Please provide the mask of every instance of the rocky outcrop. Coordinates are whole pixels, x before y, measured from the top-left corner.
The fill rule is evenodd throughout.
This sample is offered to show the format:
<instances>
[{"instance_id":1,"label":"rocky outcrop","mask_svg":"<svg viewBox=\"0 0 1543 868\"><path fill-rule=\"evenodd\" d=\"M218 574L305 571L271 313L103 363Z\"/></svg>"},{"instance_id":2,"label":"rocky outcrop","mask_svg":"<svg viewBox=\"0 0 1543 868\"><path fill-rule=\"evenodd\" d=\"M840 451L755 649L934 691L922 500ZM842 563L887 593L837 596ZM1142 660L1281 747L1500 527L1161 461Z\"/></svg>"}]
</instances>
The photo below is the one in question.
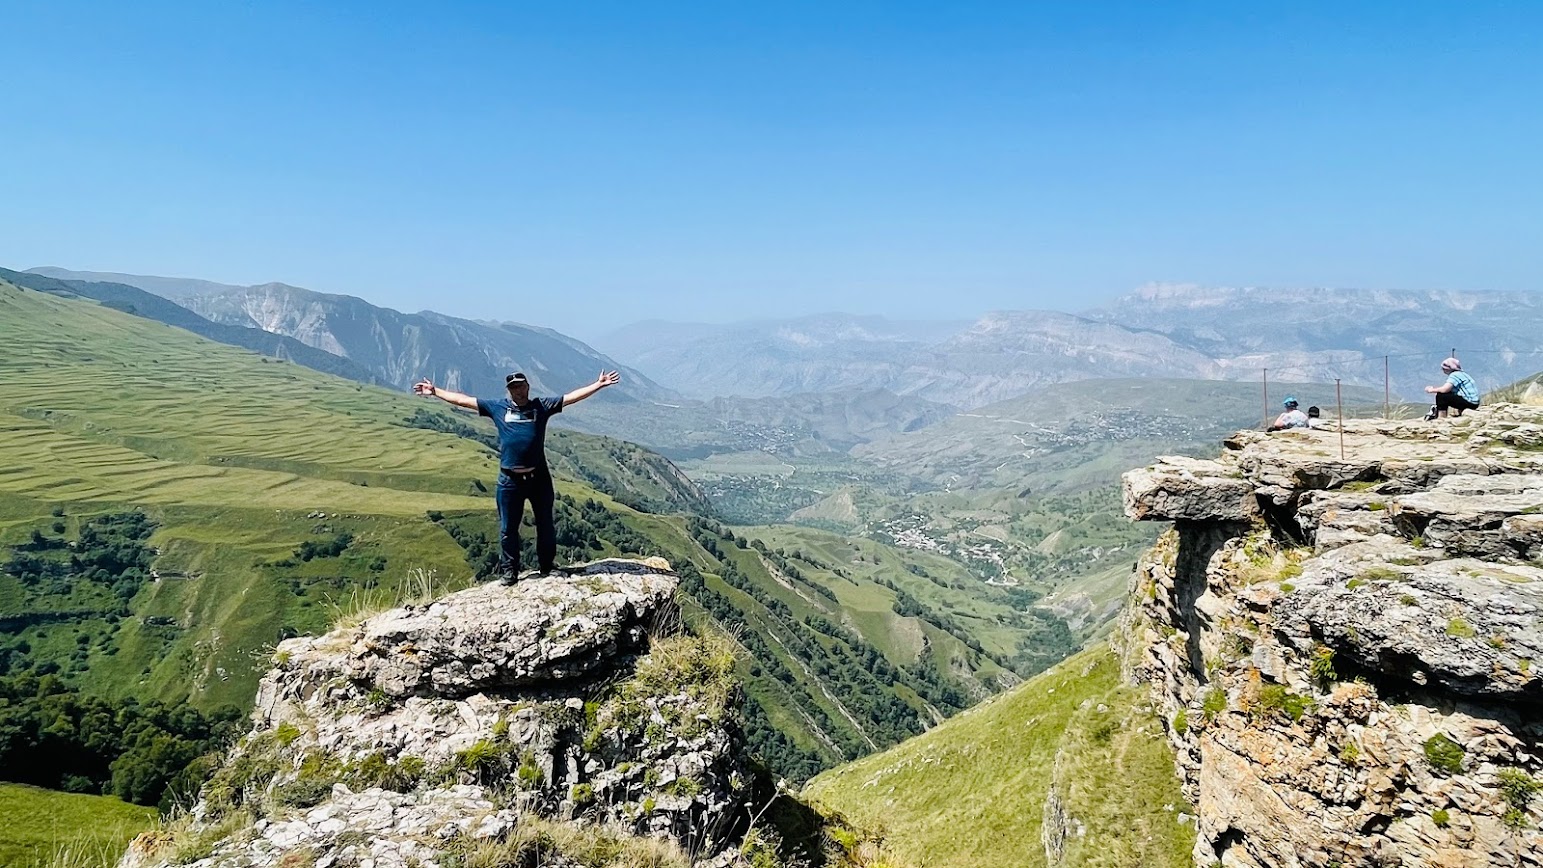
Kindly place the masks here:
<instances>
[{"instance_id":1,"label":"rocky outcrop","mask_svg":"<svg viewBox=\"0 0 1543 868\"><path fill-rule=\"evenodd\" d=\"M1388 866L1407 868L1543 866L1543 680L1536 666L1543 656L1543 410L1503 405L1443 422L1348 422L1342 432L1325 430L1237 434L1216 460L1166 459L1125 477L1126 508L1131 518L1174 521L1174 527L1137 566L1125 622L1128 674L1149 687L1165 721L1187 794L1198 808L1196 864L1240 868Z\"/></svg>"},{"instance_id":2,"label":"rocky outcrop","mask_svg":"<svg viewBox=\"0 0 1543 868\"><path fill-rule=\"evenodd\" d=\"M277 647L273 670L263 679L253 714L254 728L212 776L182 829L136 840L122 867L189 864L200 866L441 866L464 863L468 853L506 847L509 864L537 864L511 855L530 841L540 865L563 866L562 836L608 836L610 852L620 854L633 841L652 839L703 859L721 851L748 821L749 777L743 740L732 719L734 657L727 645L673 633L675 578L661 560L610 561L588 565L573 576L477 586L430 603L396 608L320 637L288 640ZM730 865L736 857L730 850L717 863Z\"/></svg>"}]
</instances>

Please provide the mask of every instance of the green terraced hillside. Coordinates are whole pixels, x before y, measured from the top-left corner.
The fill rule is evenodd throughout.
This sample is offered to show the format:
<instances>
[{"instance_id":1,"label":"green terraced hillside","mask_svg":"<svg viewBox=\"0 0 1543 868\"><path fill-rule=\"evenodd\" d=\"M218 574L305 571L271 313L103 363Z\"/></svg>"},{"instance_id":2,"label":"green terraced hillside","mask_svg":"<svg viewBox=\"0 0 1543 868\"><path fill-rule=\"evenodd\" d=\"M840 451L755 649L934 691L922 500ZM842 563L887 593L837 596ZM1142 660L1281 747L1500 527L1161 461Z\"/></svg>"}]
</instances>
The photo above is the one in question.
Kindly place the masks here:
<instances>
[{"instance_id":1,"label":"green terraced hillside","mask_svg":"<svg viewBox=\"0 0 1543 868\"><path fill-rule=\"evenodd\" d=\"M1140 703L1138 689L1120 683L1118 660L1107 645L1099 645L899 746L820 775L805 788L804 795L842 813L858 824L885 832L887 845L901 858L929 868L1036 868L1047 865L1047 839L1062 850L1059 864L1108 868L1188 868L1194 834L1161 725ZM1053 791L1062 819L1045 809ZM1057 824L1046 830L1047 815Z\"/></svg>"},{"instance_id":2,"label":"green terraced hillside","mask_svg":"<svg viewBox=\"0 0 1543 868\"><path fill-rule=\"evenodd\" d=\"M53 672L85 692L189 702L202 709L248 704L269 648L284 636L319 631L348 610L465 586L491 553L493 463L470 414L452 416L430 401L316 373L89 302L0 285L0 327L8 345L0 369L8 386L0 400L0 563L0 665L12 671ZM1010 596L948 565L895 554L873 543L871 564L841 576L824 563L801 563L699 516L701 493L666 460L630 444L568 432L553 434L554 465L560 472L559 536L564 558L660 553L679 565L689 590L688 617L715 620L743 646L749 731L776 771L796 780L914 734L1016 678L1004 666L1029 672L1066 651L1041 622L1015 624ZM112 536L124 522L149 529L142 542ZM1038 663L1025 669L1013 659L1026 647Z\"/></svg>"}]
</instances>

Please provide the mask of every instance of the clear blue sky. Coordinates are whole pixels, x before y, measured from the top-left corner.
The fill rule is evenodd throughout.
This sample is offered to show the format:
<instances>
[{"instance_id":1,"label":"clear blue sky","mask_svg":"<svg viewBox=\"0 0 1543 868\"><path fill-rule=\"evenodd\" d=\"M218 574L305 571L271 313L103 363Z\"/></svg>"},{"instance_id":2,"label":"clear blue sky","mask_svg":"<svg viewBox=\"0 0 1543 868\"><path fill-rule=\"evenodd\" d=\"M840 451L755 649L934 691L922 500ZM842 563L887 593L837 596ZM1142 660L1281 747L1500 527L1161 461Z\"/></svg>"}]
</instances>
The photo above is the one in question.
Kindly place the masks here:
<instances>
[{"instance_id":1,"label":"clear blue sky","mask_svg":"<svg viewBox=\"0 0 1543 868\"><path fill-rule=\"evenodd\" d=\"M866 3L303 3L299 2L1 3L0 264L143 272L243 283L279 280L400 308L541 323L586 337L637 319L714 320L839 310L905 317L969 317L998 308L1084 309L1149 281L1458 289L1539 289L1543 276L1543 3Z\"/></svg>"}]
</instances>

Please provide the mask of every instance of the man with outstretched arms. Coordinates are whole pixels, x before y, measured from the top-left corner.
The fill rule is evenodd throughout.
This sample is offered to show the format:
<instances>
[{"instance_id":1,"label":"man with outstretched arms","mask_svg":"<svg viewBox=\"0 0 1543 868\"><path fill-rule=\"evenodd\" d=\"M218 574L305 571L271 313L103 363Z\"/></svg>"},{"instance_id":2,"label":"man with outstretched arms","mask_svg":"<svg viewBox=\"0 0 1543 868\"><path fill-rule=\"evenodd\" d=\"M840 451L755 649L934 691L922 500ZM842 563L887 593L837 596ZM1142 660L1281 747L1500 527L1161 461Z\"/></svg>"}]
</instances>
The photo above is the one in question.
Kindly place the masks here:
<instances>
[{"instance_id":1,"label":"man with outstretched arms","mask_svg":"<svg viewBox=\"0 0 1543 868\"><path fill-rule=\"evenodd\" d=\"M530 384L523 372L506 375L507 398L487 400L436 387L427 377L413 386L415 394L437 398L458 407L475 411L493 421L498 435L500 471L496 489L501 551L497 575L509 584L519 577L520 545L519 528L526 501L530 502L535 526L539 573L544 576L553 573L556 545L553 511L555 492L544 452L544 437L549 417L619 381L617 371L603 371L595 381L559 397L530 398Z\"/></svg>"}]
</instances>

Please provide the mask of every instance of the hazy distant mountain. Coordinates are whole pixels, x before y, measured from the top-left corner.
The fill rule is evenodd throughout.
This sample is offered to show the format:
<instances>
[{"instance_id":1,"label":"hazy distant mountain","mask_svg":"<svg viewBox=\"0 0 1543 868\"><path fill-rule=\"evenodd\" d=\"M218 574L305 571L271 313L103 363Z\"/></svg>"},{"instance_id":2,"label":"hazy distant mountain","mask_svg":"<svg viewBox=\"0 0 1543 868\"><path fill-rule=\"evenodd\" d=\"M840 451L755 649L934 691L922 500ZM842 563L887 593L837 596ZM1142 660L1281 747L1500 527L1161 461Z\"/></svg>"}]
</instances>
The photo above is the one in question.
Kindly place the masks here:
<instances>
[{"instance_id":1,"label":"hazy distant mountain","mask_svg":"<svg viewBox=\"0 0 1543 868\"><path fill-rule=\"evenodd\" d=\"M737 425L761 430L784 428L789 438L817 440L826 448L843 452L858 444L894 434L917 430L954 415L957 411L955 407L913 396L900 396L886 390L875 389L860 391L799 394L764 398L734 397L714 398L700 405L700 415L717 421L728 430ZM776 452L772 444L761 447Z\"/></svg>"},{"instance_id":2,"label":"hazy distant mountain","mask_svg":"<svg viewBox=\"0 0 1543 868\"><path fill-rule=\"evenodd\" d=\"M216 322L287 335L310 345L347 358L371 370L388 383L404 389L423 376L443 386L473 394L501 394L506 372L520 369L530 376L536 393L559 393L592 381L601 369L621 366L581 342L548 329L512 323L494 324L480 323L429 312L411 314L379 307L352 296L320 293L283 284L273 283L182 299L188 308ZM623 382L611 395L637 401L671 398L672 394L636 371L625 370Z\"/></svg>"},{"instance_id":3,"label":"hazy distant mountain","mask_svg":"<svg viewBox=\"0 0 1543 868\"><path fill-rule=\"evenodd\" d=\"M1258 380L1267 366L1273 379L1383 386L1383 355L1388 355L1393 392L1418 398L1421 386L1438 378L1438 362L1454 349L1484 387L1518 379L1543 368L1543 295L1529 292L1435 292L1311 289L1205 288L1155 284L1081 315L1039 311L989 313L974 323L911 324L909 329L863 327L888 321L842 315L721 325L644 323L602 340L609 352L689 394L772 394L794 390L823 391L877 387L967 407L979 406L1049 384L1097 378L1150 377Z\"/></svg>"},{"instance_id":4,"label":"hazy distant mountain","mask_svg":"<svg viewBox=\"0 0 1543 868\"><path fill-rule=\"evenodd\" d=\"M27 273L38 274L62 280L70 280L127 285L176 301L185 298L207 295L243 288L239 286L195 279L154 276L109 272L77 271L51 266L28 269Z\"/></svg>"},{"instance_id":5,"label":"hazy distant mountain","mask_svg":"<svg viewBox=\"0 0 1543 868\"><path fill-rule=\"evenodd\" d=\"M1335 378L1380 387L1383 379L1382 357L1388 354L1394 391L1417 397L1421 385L1437 380L1439 361L1456 348L1459 356L1486 388L1543 370L1543 294L1532 292L1459 292L1334 289L1213 288L1159 284L1146 286L1087 315L1095 319L1159 333L1218 360L1230 378L1256 379L1265 365L1285 378L1318 380Z\"/></svg>"},{"instance_id":6,"label":"hazy distant mountain","mask_svg":"<svg viewBox=\"0 0 1543 868\"><path fill-rule=\"evenodd\" d=\"M305 345L348 360L382 383L406 389L424 375L447 387L476 394L501 394L504 375L511 370L525 370L537 391L562 392L593 380L601 369L622 367L579 341L549 329L513 323L474 322L429 312L410 314L376 306L353 296L321 293L277 282L251 286L236 286L193 279L101 272L83 272L46 266L26 272L69 280L103 281L135 287L171 299L208 321L292 338ZM625 370L623 384L611 394L642 401L675 396L635 370Z\"/></svg>"},{"instance_id":7,"label":"hazy distant mountain","mask_svg":"<svg viewBox=\"0 0 1543 868\"><path fill-rule=\"evenodd\" d=\"M962 413L915 433L902 433L857 446L851 453L865 462L951 488L1006 488L1031 484L1037 492L1107 486L1129 468L1153 460L1157 455L1194 450L1197 444L1213 443L1241 428L1263 426L1265 413L1258 384L1209 380L1144 378L1085 381L1052 385L1015 398ZM1332 383L1280 383L1276 397L1292 391L1304 406L1321 405L1332 419L1336 399ZM1346 405L1381 405L1381 391L1358 386L1343 389ZM1271 405L1271 416L1281 408Z\"/></svg>"},{"instance_id":8,"label":"hazy distant mountain","mask_svg":"<svg viewBox=\"0 0 1543 868\"><path fill-rule=\"evenodd\" d=\"M607 352L687 394L703 398L726 395L761 396L852 389L885 389L906 393L907 374L921 369L914 362L928 349L968 325L967 321L931 323L888 320L882 317L824 314L785 319L755 321L721 325L653 321L640 323L609 333L597 343Z\"/></svg>"},{"instance_id":9,"label":"hazy distant mountain","mask_svg":"<svg viewBox=\"0 0 1543 868\"><path fill-rule=\"evenodd\" d=\"M1134 330L1112 323L1100 322L1065 313L1034 311L991 313L933 349L935 391L949 390L961 394L953 403L974 406L1022 395L1036 387L1084 379L1155 376L1175 378L1210 378L1222 372L1212 359L1159 334Z\"/></svg>"},{"instance_id":10,"label":"hazy distant mountain","mask_svg":"<svg viewBox=\"0 0 1543 868\"><path fill-rule=\"evenodd\" d=\"M147 289L158 287L199 320L209 322L229 331L209 337L243 346L281 338L324 359L337 359L370 380L403 390L424 376L445 387L481 396L504 394L504 374L520 369L530 376L535 394L558 394L593 381L601 369L622 368L623 382L600 401L585 405L584 412L561 418L564 425L632 440L638 408L679 397L634 370L626 368L579 341L549 329L512 323L481 323L428 312L410 314L379 307L352 296L321 293L280 283L236 287L202 281L122 274ZM34 269L30 279L44 281L43 271L82 275L62 269ZM107 285L71 281L68 285L83 287Z\"/></svg>"},{"instance_id":11,"label":"hazy distant mountain","mask_svg":"<svg viewBox=\"0 0 1543 868\"><path fill-rule=\"evenodd\" d=\"M1043 312L994 312L973 323L897 323L875 318L836 315L724 325L639 324L602 340L610 351L691 395L761 395L877 388L963 407L977 406L1017 395L1041 385L1087 378L1153 375L1187 377L1221 376L1221 368L1211 359L1164 336L1063 313Z\"/></svg>"}]
</instances>

